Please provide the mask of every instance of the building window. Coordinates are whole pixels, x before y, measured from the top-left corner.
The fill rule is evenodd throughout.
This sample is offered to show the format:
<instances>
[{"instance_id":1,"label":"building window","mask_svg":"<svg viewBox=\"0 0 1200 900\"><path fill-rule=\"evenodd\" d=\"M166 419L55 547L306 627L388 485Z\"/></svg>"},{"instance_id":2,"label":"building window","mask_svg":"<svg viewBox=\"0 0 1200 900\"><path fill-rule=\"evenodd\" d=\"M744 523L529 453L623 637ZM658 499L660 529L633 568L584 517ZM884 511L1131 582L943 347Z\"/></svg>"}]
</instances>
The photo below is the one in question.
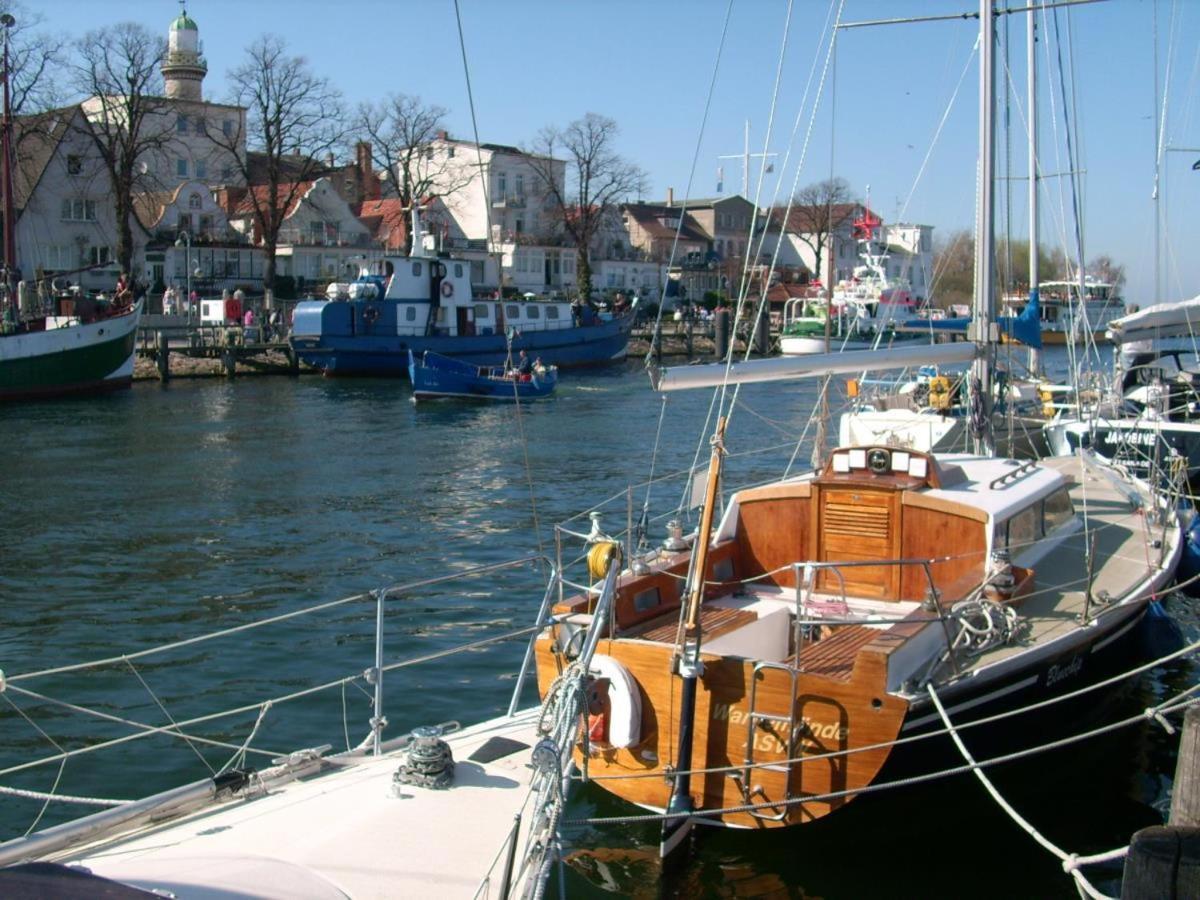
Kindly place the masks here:
<instances>
[{"instance_id":1,"label":"building window","mask_svg":"<svg viewBox=\"0 0 1200 900\"><path fill-rule=\"evenodd\" d=\"M558 319L560 311L558 307L554 306L550 306L546 308L546 319Z\"/></svg>"},{"instance_id":2,"label":"building window","mask_svg":"<svg viewBox=\"0 0 1200 900\"><path fill-rule=\"evenodd\" d=\"M177 117L176 129L178 133L186 133L188 129L187 118L184 114Z\"/></svg>"},{"instance_id":3,"label":"building window","mask_svg":"<svg viewBox=\"0 0 1200 900\"><path fill-rule=\"evenodd\" d=\"M524 176L518 173L515 177L515 188L517 196L524 196Z\"/></svg>"},{"instance_id":4,"label":"building window","mask_svg":"<svg viewBox=\"0 0 1200 900\"><path fill-rule=\"evenodd\" d=\"M519 318L520 310L518 306L514 304L510 304L505 307L506 318L515 319Z\"/></svg>"},{"instance_id":5,"label":"building window","mask_svg":"<svg viewBox=\"0 0 1200 900\"><path fill-rule=\"evenodd\" d=\"M474 304L474 319L479 320L488 319L490 315L488 304Z\"/></svg>"},{"instance_id":6,"label":"building window","mask_svg":"<svg viewBox=\"0 0 1200 900\"><path fill-rule=\"evenodd\" d=\"M109 264L111 260L111 249L107 246L96 246L94 245L89 248L88 255L88 261L91 266L104 266Z\"/></svg>"},{"instance_id":7,"label":"building window","mask_svg":"<svg viewBox=\"0 0 1200 900\"><path fill-rule=\"evenodd\" d=\"M199 229L201 234L209 234L212 229L212 215L201 215L199 218Z\"/></svg>"},{"instance_id":8,"label":"building window","mask_svg":"<svg viewBox=\"0 0 1200 900\"><path fill-rule=\"evenodd\" d=\"M202 209L202 198L198 192L193 192L189 195L188 204L189 209Z\"/></svg>"},{"instance_id":9,"label":"building window","mask_svg":"<svg viewBox=\"0 0 1200 900\"><path fill-rule=\"evenodd\" d=\"M451 158L455 157L455 147L451 146L447 148L447 156Z\"/></svg>"},{"instance_id":10,"label":"building window","mask_svg":"<svg viewBox=\"0 0 1200 900\"><path fill-rule=\"evenodd\" d=\"M503 198L507 192L507 178L506 173L498 173L497 178L497 193Z\"/></svg>"},{"instance_id":11,"label":"building window","mask_svg":"<svg viewBox=\"0 0 1200 900\"><path fill-rule=\"evenodd\" d=\"M525 315L528 320L538 319L540 315L539 307L533 306L527 306L525 309Z\"/></svg>"},{"instance_id":12,"label":"building window","mask_svg":"<svg viewBox=\"0 0 1200 900\"><path fill-rule=\"evenodd\" d=\"M78 155L68 155L66 159L67 173L70 175L80 175L82 171L82 158Z\"/></svg>"},{"instance_id":13,"label":"building window","mask_svg":"<svg viewBox=\"0 0 1200 900\"><path fill-rule=\"evenodd\" d=\"M195 164L195 176L199 179L203 179L207 177L207 164L205 160L198 160Z\"/></svg>"},{"instance_id":14,"label":"building window","mask_svg":"<svg viewBox=\"0 0 1200 900\"><path fill-rule=\"evenodd\" d=\"M183 177L187 177L187 160L182 158L178 158L176 164L176 171L178 176Z\"/></svg>"},{"instance_id":15,"label":"building window","mask_svg":"<svg viewBox=\"0 0 1200 900\"><path fill-rule=\"evenodd\" d=\"M61 219L65 221L80 221L95 222L97 218L97 201L80 198L67 198L62 201L61 210Z\"/></svg>"},{"instance_id":16,"label":"building window","mask_svg":"<svg viewBox=\"0 0 1200 900\"><path fill-rule=\"evenodd\" d=\"M409 305L406 308L405 317L407 321L415 321L416 317L416 310L415 306Z\"/></svg>"},{"instance_id":17,"label":"building window","mask_svg":"<svg viewBox=\"0 0 1200 900\"><path fill-rule=\"evenodd\" d=\"M191 231L191 218L190 214L184 213L180 213L178 217L177 229L181 231Z\"/></svg>"},{"instance_id":18,"label":"building window","mask_svg":"<svg viewBox=\"0 0 1200 900\"><path fill-rule=\"evenodd\" d=\"M194 122L193 129L196 134L206 134L206 120L202 117L197 117Z\"/></svg>"},{"instance_id":19,"label":"building window","mask_svg":"<svg viewBox=\"0 0 1200 900\"><path fill-rule=\"evenodd\" d=\"M455 278L463 278L463 265L460 263L456 263L454 267L454 274Z\"/></svg>"},{"instance_id":20,"label":"building window","mask_svg":"<svg viewBox=\"0 0 1200 900\"><path fill-rule=\"evenodd\" d=\"M422 267L421 263L417 262L412 264L412 271L413 275L419 277L422 273Z\"/></svg>"},{"instance_id":21,"label":"building window","mask_svg":"<svg viewBox=\"0 0 1200 900\"><path fill-rule=\"evenodd\" d=\"M519 218L515 220L515 233L519 235L524 232L524 223L522 219Z\"/></svg>"},{"instance_id":22,"label":"building window","mask_svg":"<svg viewBox=\"0 0 1200 900\"><path fill-rule=\"evenodd\" d=\"M222 129L224 136L231 139L234 135L234 121L225 118L222 123Z\"/></svg>"}]
</instances>

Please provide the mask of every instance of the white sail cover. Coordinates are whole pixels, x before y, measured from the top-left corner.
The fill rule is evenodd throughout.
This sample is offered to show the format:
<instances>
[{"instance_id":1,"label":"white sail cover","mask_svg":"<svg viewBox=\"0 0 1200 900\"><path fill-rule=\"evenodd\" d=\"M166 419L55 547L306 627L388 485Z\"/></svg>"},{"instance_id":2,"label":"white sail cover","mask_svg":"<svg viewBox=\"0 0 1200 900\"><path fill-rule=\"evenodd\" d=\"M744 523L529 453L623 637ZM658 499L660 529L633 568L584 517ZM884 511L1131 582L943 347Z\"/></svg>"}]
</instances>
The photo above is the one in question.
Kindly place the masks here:
<instances>
[{"instance_id":1,"label":"white sail cover","mask_svg":"<svg viewBox=\"0 0 1200 900\"><path fill-rule=\"evenodd\" d=\"M1110 321L1107 330L1107 337L1115 343L1124 344L1133 342L1200 334L1200 295L1191 299L1173 303L1158 304Z\"/></svg>"},{"instance_id":2,"label":"white sail cover","mask_svg":"<svg viewBox=\"0 0 1200 900\"><path fill-rule=\"evenodd\" d=\"M724 363L675 367L650 371L654 389L664 391L710 387L719 385L779 381L876 370L908 368L913 366L940 365L969 362L975 358L976 345L970 341L935 345L915 344L876 350L846 351L743 361L728 366Z\"/></svg>"}]
</instances>

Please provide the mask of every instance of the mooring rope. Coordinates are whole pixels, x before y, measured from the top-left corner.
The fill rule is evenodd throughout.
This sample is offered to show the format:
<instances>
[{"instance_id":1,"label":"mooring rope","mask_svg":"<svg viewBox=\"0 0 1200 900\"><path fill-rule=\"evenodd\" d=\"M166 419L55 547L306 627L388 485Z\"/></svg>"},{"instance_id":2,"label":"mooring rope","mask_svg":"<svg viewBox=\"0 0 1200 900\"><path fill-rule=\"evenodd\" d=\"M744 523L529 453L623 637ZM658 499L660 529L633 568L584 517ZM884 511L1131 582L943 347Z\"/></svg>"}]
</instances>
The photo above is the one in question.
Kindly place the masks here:
<instances>
[{"instance_id":1,"label":"mooring rope","mask_svg":"<svg viewBox=\"0 0 1200 900\"><path fill-rule=\"evenodd\" d=\"M1102 862L1120 858L1127 853L1128 847L1122 848L1092 857L1081 857L1066 852L1043 835L1003 797L983 770L976 765L974 757L963 742L945 710L933 684L927 686L927 691L941 718L949 735L965 761L972 766L972 771L990 795L1011 819L1040 845L1058 858L1063 865L1064 871L1073 877L1080 889L1095 900L1112 900L1108 896L1098 891L1081 872L1079 867L1089 862Z\"/></svg>"}]
</instances>

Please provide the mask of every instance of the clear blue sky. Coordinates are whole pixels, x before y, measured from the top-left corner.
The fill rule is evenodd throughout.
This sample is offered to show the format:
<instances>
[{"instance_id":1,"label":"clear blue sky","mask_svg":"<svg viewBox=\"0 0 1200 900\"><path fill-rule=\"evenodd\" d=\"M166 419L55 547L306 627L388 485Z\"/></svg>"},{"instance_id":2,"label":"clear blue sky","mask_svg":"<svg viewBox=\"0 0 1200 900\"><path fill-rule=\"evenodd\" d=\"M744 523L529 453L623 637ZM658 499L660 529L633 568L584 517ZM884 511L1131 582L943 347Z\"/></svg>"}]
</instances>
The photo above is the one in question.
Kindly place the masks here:
<instances>
[{"instance_id":1,"label":"clear blue sky","mask_svg":"<svg viewBox=\"0 0 1200 900\"><path fill-rule=\"evenodd\" d=\"M499 143L528 144L545 124L563 125L589 111L609 115L620 124L619 150L649 172L649 200L685 193L728 3L719 0L459 0L481 139ZM978 26L974 19L843 31L834 68L836 114L832 128L830 95L823 96L799 185L827 177L832 172L847 179L860 199L870 185L872 206L892 221L911 192L904 219L934 225L942 235L973 224L977 130L977 67L972 63L919 184L914 180L975 43ZM447 108L450 132L469 138L470 116L453 0L190 0L187 11L197 21L209 66L205 97L223 99L225 73L238 63L246 44L264 31L278 34L341 88L350 104L400 91ZM1144 304L1153 300L1152 202L1155 135L1152 0L1110 0L1070 12L1083 178L1086 255L1109 254L1127 266L1127 299ZM735 0L707 127L700 146L692 197L715 194L718 164L724 166L725 192L740 192L741 162L716 157L742 152L744 122L750 119L752 150L762 150L787 7L785 0ZM812 63L825 57L819 38L831 7L816 0L796 0L770 150L781 154L764 184L764 203L791 193L808 114L792 142L792 131ZM1200 172L1190 171L1198 153L1167 153L1164 174L1166 299L1200 294L1199 226L1187 210L1200 206ZM1200 2L1159 0L1160 76L1166 72L1167 38L1173 11L1176 21L1167 140L1174 146L1200 148L1200 124L1195 110L1200 58ZM74 36L116 21L134 20L163 33L179 9L171 0L49 0L37 5L49 28ZM977 10L976 0L846 0L842 21ZM1042 99L1043 172L1065 169L1061 101L1056 77L1053 86L1060 150L1056 161L1048 95ZM1060 208L1069 209L1070 195L1052 180L1043 194L1043 241L1061 243ZM1024 16L1011 16L1013 78L1024 110ZM1012 107L1013 176L1025 175L1025 130ZM1014 181L1012 235L1027 236L1025 186ZM1040 56L1043 84L1050 88L1044 49ZM785 171L781 162L790 145L793 159ZM1005 174L1002 137L999 174Z\"/></svg>"}]
</instances>

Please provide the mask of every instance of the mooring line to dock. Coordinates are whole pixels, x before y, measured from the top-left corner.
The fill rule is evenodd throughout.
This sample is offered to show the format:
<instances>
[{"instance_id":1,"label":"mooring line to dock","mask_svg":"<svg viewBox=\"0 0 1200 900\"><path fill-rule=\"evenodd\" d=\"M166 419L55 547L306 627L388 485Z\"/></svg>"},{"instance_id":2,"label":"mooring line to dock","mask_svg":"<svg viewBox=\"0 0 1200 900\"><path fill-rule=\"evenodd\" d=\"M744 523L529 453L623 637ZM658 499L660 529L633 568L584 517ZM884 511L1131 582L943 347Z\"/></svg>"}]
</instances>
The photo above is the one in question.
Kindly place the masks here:
<instances>
[{"instance_id":1,"label":"mooring line to dock","mask_svg":"<svg viewBox=\"0 0 1200 900\"><path fill-rule=\"evenodd\" d=\"M1112 900L1108 896L1098 891L1080 870L1081 865L1112 861L1127 855L1128 846L1092 856L1082 857L1064 851L1044 836L1003 797L984 771L976 766L974 758L960 737L944 708L934 686L929 684L927 691L941 718L948 733L965 761L972 766L973 773L1005 813L1040 845L1059 859L1065 872L1073 878L1079 888L1094 900Z\"/></svg>"}]
</instances>

